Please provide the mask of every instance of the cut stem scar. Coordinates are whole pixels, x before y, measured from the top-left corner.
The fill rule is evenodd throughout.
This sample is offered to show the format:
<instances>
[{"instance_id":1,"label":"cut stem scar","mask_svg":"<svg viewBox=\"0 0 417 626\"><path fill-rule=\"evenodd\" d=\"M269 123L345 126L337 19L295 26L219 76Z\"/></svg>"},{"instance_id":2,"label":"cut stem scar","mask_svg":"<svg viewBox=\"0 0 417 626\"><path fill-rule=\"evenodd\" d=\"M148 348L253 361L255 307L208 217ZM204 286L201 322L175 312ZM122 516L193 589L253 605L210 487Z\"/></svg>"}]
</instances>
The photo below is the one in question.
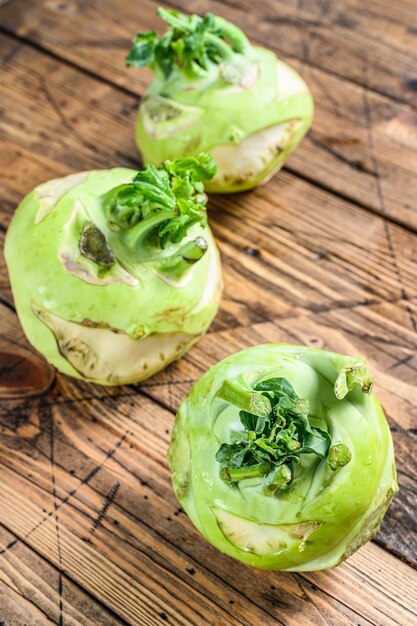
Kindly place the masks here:
<instances>
[{"instance_id":1,"label":"cut stem scar","mask_svg":"<svg viewBox=\"0 0 417 626\"><path fill-rule=\"evenodd\" d=\"M82 255L103 267L108 268L114 265L116 261L115 255L108 244L105 235L91 221L86 221L80 233L79 248Z\"/></svg>"},{"instance_id":2,"label":"cut stem scar","mask_svg":"<svg viewBox=\"0 0 417 626\"><path fill-rule=\"evenodd\" d=\"M274 495L277 490L281 487L289 483L292 478L292 474L290 468L286 465L281 465L275 470L271 473L267 480L267 482L264 486L263 491L264 495L271 496L269 495Z\"/></svg>"},{"instance_id":3,"label":"cut stem scar","mask_svg":"<svg viewBox=\"0 0 417 626\"><path fill-rule=\"evenodd\" d=\"M352 456L351 452L349 448L346 444L341 443L331 446L329 451L328 460L331 469L335 470L348 464L351 460Z\"/></svg>"},{"instance_id":4,"label":"cut stem scar","mask_svg":"<svg viewBox=\"0 0 417 626\"><path fill-rule=\"evenodd\" d=\"M334 389L335 396L340 400L344 398L355 386L359 387L363 393L370 394L372 390L373 380L365 363L359 362L351 366L343 368L340 371L335 382Z\"/></svg>"}]
</instances>

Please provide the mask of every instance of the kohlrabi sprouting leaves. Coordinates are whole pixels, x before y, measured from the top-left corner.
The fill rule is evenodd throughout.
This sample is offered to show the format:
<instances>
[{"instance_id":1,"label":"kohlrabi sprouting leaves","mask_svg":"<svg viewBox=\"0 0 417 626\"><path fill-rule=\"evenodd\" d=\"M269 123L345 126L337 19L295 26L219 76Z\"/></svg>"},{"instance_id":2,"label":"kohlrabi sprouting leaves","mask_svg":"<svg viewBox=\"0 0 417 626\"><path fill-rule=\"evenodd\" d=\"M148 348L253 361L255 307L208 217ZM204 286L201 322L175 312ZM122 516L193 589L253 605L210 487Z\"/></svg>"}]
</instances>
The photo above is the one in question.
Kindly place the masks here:
<instances>
[{"instance_id":1,"label":"kohlrabi sprouting leaves","mask_svg":"<svg viewBox=\"0 0 417 626\"><path fill-rule=\"evenodd\" d=\"M201 153L198 158L192 157L163 162L159 168L149 164L144 171L138 172L131 183L120 185L108 191L104 197L103 202L109 226L113 230L129 230L141 224L147 232L149 224L157 233L157 242L160 248L164 248L169 243L177 244L182 241L190 227L195 223L206 224L206 206L207 198L204 192L204 181L213 177L216 168L211 155Z\"/></svg>"},{"instance_id":2,"label":"kohlrabi sprouting leaves","mask_svg":"<svg viewBox=\"0 0 417 626\"><path fill-rule=\"evenodd\" d=\"M208 191L233 192L251 188L263 182L281 167L287 157L305 135L311 123L313 111L313 103L309 90L300 76L268 50L251 45L243 32L236 26L224 19L208 13L204 16L187 15L171 10L159 9L158 14L166 22L167 30L160 37L153 31L138 34L126 59L127 65L139 68L146 66L153 71L154 79L141 101L136 124L136 141L145 163L158 164L164 160L197 155L202 151L211 152L217 165L217 174L205 184Z\"/></svg>"},{"instance_id":3,"label":"kohlrabi sprouting leaves","mask_svg":"<svg viewBox=\"0 0 417 626\"><path fill-rule=\"evenodd\" d=\"M168 80L174 71L180 71L196 77L200 76L209 70L211 65L218 65L223 62L233 60L235 52L241 52L250 47L249 43L243 33L231 24L220 18L208 13L202 18L196 15L186 15L174 10L166 10L159 7L158 14L169 26L169 30L162 36L158 38L155 32L139 33L133 40L133 45L125 60L128 67L133 65L139 68L148 66Z\"/></svg>"},{"instance_id":4,"label":"kohlrabi sprouting leaves","mask_svg":"<svg viewBox=\"0 0 417 626\"><path fill-rule=\"evenodd\" d=\"M255 393L259 398L258 403L265 397L270 403L270 410L268 414L260 416L246 411L240 411L239 417L245 432L239 432L230 444L223 442L216 454L216 459L220 464L220 476L226 481L238 481L258 476L265 476L276 492L277 479L294 475L294 464L300 464L302 454L315 454L323 459L327 457L332 439L326 430L310 426L308 418L309 404L307 400L299 398L289 381L283 378L272 378L256 384L253 388ZM277 469L285 464L286 468L284 474ZM239 400L231 397L231 404L239 404ZM281 484L289 484L290 478ZM224 398L224 393L220 395Z\"/></svg>"},{"instance_id":5,"label":"kohlrabi sprouting leaves","mask_svg":"<svg viewBox=\"0 0 417 626\"><path fill-rule=\"evenodd\" d=\"M140 172L122 168L84 173L44 184L27 196L17 210L7 234L5 250L17 310L28 339L58 369L70 375L108 385L129 383L147 378L181 356L204 333L217 311L222 285L220 262L216 246L207 222L203 181L213 175L215 168L210 155L202 155L165 163L158 167L150 166Z\"/></svg>"},{"instance_id":6,"label":"kohlrabi sprouting leaves","mask_svg":"<svg viewBox=\"0 0 417 626\"><path fill-rule=\"evenodd\" d=\"M362 359L297 346L271 344L246 349L216 364L196 383L178 411L168 457L175 491L182 506L201 533L222 552L256 567L294 571L316 570L334 567L374 535L397 487L392 440L383 412L371 391L372 379L366 364Z\"/></svg>"}]
</instances>

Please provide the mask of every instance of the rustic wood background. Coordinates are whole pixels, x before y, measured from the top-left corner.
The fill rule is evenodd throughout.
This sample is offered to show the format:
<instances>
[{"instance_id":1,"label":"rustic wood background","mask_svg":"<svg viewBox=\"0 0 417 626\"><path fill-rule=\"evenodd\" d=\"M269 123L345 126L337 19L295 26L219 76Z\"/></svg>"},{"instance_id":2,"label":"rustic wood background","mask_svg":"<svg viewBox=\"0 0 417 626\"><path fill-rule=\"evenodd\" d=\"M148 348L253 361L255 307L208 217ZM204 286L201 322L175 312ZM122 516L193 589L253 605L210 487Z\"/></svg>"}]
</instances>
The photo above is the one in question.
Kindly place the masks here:
<instances>
[{"instance_id":1,"label":"rustic wood background","mask_svg":"<svg viewBox=\"0 0 417 626\"><path fill-rule=\"evenodd\" d=\"M416 525L417 343L417 12L415 0L336 0L192 1L176 0L163 5L196 12L213 11L241 25L253 41L271 48L300 71L315 94L316 114L313 129L283 171L266 186L246 194L210 200L211 223L220 246L225 272L225 291L221 309L207 336L181 361L143 384L110 389L80 383L55 373L28 346L17 321L3 259L1 265L0 623L9 626L38 625L254 625L404 625L417 623ZM363 356L370 362L395 441L400 490L375 540L333 571L298 575L256 571L222 556L198 536L174 498L165 458L175 411L193 382L215 361L239 349L265 341L289 341ZM139 165L133 139L133 124L138 101L150 78L150 73L124 70L124 55L136 30L161 28L152 0L11 0L0 8L1 83L0 150L2 180L0 228L2 238L19 199L41 181L89 168Z\"/></svg>"}]
</instances>

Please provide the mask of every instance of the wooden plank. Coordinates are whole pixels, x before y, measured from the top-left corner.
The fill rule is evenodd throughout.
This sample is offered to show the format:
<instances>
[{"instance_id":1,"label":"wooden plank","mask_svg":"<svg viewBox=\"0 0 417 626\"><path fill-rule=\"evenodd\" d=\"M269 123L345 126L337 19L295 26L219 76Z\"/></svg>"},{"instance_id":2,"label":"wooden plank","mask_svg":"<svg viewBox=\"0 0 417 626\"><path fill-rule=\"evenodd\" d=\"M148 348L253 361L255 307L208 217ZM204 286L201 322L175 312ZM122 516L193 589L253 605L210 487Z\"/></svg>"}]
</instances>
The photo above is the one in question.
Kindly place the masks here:
<instances>
[{"instance_id":1,"label":"wooden plank","mask_svg":"<svg viewBox=\"0 0 417 626\"><path fill-rule=\"evenodd\" d=\"M368 78L369 87L394 99L415 104L416 86L415 82L417 17L413 0L399 0L393 4L384 0L373 0L365 4L359 0L348 0L309 2L290 0L284 3L271 0L255 4L249 0L232 1L204 0L189 2L182 0L169 0L165 6L200 14L211 11L235 22L255 41L272 48L285 58L294 57L314 67L361 85L367 84L364 69L365 62L373 69ZM91 0L79 4L45 0L35 3L24 0L14 0L14 6L3 7L0 16L5 27L22 36L30 38L95 72L98 58L103 64L102 71L113 80L125 81L125 77L115 77L115 66L109 63L109 57L114 55L121 69L127 39L141 25L153 28L152 13L159 2L142 1L139 7L125 0L119 0L115 12L114 2ZM75 50L75 42L80 47Z\"/></svg>"},{"instance_id":2,"label":"wooden plank","mask_svg":"<svg viewBox=\"0 0 417 626\"><path fill-rule=\"evenodd\" d=\"M258 342L284 340L364 355L370 362L394 436L401 489L386 518L376 541L411 563L415 557L416 473L410 445L416 432L415 376L417 299L415 235L285 172L268 186L251 194L211 201L210 211L224 260L227 293L212 332L181 361L142 385L107 389L58 376L53 383L49 368L28 347L13 313L4 264L0 265L3 302L0 351L18 351L12 367L18 370L27 363L38 372L29 386L0 403L0 521L18 541L5 551L8 586L0 582L0 598L14 623L29 623L55 602L53 617L56 623L56 589L31 561L11 562L17 550L35 551L50 562L55 578L62 572L66 623L84 623L79 616L99 624L99 618L81 609L68 590L80 585L119 616L103 612L102 623L161 624L335 624L415 624L416 572L376 544L370 544L335 571L305 575L289 575L251 570L219 554L198 536L174 499L165 460L173 413L191 385L211 363L236 350ZM4 112L0 120L2 171L6 179L0 224L2 234L21 195L46 178L111 163L137 166L131 132L137 98L9 37L0 38L5 65ZM395 116L412 111L352 85L358 92L353 109L363 108L370 172L382 173L373 153L389 165L391 157L379 156L393 147L378 130L392 114L397 141L406 145L411 118L402 126ZM95 2L76 4L47 2L53 13L61 10L70 32L82 13L94 61L103 21L116 23L120 38L116 48L122 55L127 29L124 1L116 20L113 6L103 1L101 15ZM385 210L395 220L411 224L409 217L394 211L390 194L397 195L404 208L411 187L399 190L413 152L407 148L397 159L401 164L390 184L383 171L376 188L379 205L372 204L366 182L347 177L357 197L374 211ZM351 124L342 80L333 76L325 86L340 84L330 108L340 110L345 130ZM323 137L333 132L323 93L319 104ZM30 38L37 19L36 8L28 3L22 21ZM316 167L324 168L323 157L317 157L317 133L314 137ZM313 169L299 171L305 178L313 178ZM116 67L112 61L103 72L116 73ZM144 1L142 15L154 6ZM306 63L302 68L322 77ZM348 152L359 160L364 153ZM348 136L358 131L353 123Z\"/></svg>"},{"instance_id":3,"label":"wooden plank","mask_svg":"<svg viewBox=\"0 0 417 626\"><path fill-rule=\"evenodd\" d=\"M117 618L78 587L69 579L3 527L0 526L0 613L1 623L13 626L40 626L54 624L73 626L114 626L125 623Z\"/></svg>"},{"instance_id":4,"label":"wooden plank","mask_svg":"<svg viewBox=\"0 0 417 626\"><path fill-rule=\"evenodd\" d=\"M258 4L249 11L215 2L193 3L193 9L203 11L209 8L234 19L261 43L269 47L290 41L294 29L301 29L296 38L304 51L300 59L283 57L293 63L310 85L316 102L316 113L313 129L300 147L287 162L290 170L411 228L417 230L415 199L417 192L417 165L413 157L417 144L417 114L413 108L370 91L371 79L381 74L385 86L388 82L386 72L380 74L380 61L392 57L391 48L388 56L382 57L379 50L365 63L363 58L350 63L349 56L319 45L309 29L307 35L302 29L313 28L315 20L295 19L296 11L317 13L319 4L310 3L308 8L298 9L291 3ZM149 72L125 71L123 59L129 44L129 37L138 29L160 29L161 24L155 13L155 3L145 0L138 5L122 0L117 5L117 19L114 19L114 0L95 1L74 5L45 1L30 4L27 0L15 0L14 4L2 9L4 22L9 29L79 66L138 95L142 93L151 78ZM332 67L339 61L361 75L360 84L355 84L309 63L307 52L311 57L311 49L328 60ZM332 8L332 3L324 3L336 22L351 9L356 0L348 0ZM350 46L356 37L341 37L342 33L331 24L324 30L337 42ZM412 77L415 63L409 53L402 56L408 67L403 71ZM4 56L20 55L18 42L14 41ZM125 116L125 124L132 135L134 113ZM352 14L366 18L367 10L358 5ZM390 73L404 82L404 77L398 78L398 58ZM363 46L356 42L356 55L362 55ZM396 85L396 92L405 93L405 86ZM275 34L280 25L284 31L280 38ZM365 38L366 24L358 28ZM191 10L189 4L180 3L184 9ZM403 45L410 45L411 34ZM133 100L127 107L136 107ZM271 19L277 19L279 24L271 23Z\"/></svg>"},{"instance_id":5,"label":"wooden plank","mask_svg":"<svg viewBox=\"0 0 417 626\"><path fill-rule=\"evenodd\" d=\"M414 607L417 573L375 545L368 545L337 570L316 574L279 574L247 568L217 552L196 533L176 502L171 488L165 457L173 415L139 394L125 394L121 388L118 395L103 399L77 400L40 405L41 424L37 435L29 438L7 435L1 458L0 521L37 551L62 568L64 572L130 623L160 624L167 620L174 624L323 624L412 624L415 619ZM394 578L402 582L398 585L390 584Z\"/></svg>"}]
</instances>

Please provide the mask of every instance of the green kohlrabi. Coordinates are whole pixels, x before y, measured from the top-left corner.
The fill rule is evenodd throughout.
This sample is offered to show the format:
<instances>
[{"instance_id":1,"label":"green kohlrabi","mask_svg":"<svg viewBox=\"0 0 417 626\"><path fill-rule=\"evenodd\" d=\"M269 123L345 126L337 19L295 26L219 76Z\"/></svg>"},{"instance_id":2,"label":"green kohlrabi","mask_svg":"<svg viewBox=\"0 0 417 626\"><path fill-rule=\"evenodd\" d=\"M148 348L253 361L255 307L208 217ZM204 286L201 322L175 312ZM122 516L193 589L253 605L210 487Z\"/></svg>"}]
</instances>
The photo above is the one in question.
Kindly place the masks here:
<instances>
[{"instance_id":1,"label":"green kohlrabi","mask_svg":"<svg viewBox=\"0 0 417 626\"><path fill-rule=\"evenodd\" d=\"M167 161L158 167L150 165L140 172L122 168L78 173L37 186L22 202L15 213L7 235L5 251L17 312L28 339L56 368L70 375L108 385L128 383L145 379L183 354L206 330L217 311L222 289L221 267L217 248L207 223L204 181L215 174L215 165L210 155L202 153L197 157Z\"/></svg>"},{"instance_id":2,"label":"green kohlrabi","mask_svg":"<svg viewBox=\"0 0 417 626\"><path fill-rule=\"evenodd\" d=\"M168 30L159 39L155 32L140 33L134 38L132 47L126 59L127 65L140 68L147 66L153 71L154 79L141 102L136 123L136 142L145 162L156 164L166 159L198 154L202 150L210 150L217 164L217 174L205 187L210 192L234 192L252 188L265 181L277 171L302 139L311 124L313 113L313 101L307 86L295 70L277 58L274 53L263 48L252 46L242 31L224 19L208 13L203 17L182 14L176 11L159 9L158 14L168 25Z\"/></svg>"},{"instance_id":3,"label":"green kohlrabi","mask_svg":"<svg viewBox=\"0 0 417 626\"><path fill-rule=\"evenodd\" d=\"M313 349L282 344L269 344L244 350L216 364L194 386L180 408L175 423L168 457L177 497L194 524L211 543L224 553L259 568L295 571L319 570L336 566L375 534L397 488L393 446L389 428L381 408L372 392L372 381L366 363L361 359Z\"/></svg>"}]
</instances>

